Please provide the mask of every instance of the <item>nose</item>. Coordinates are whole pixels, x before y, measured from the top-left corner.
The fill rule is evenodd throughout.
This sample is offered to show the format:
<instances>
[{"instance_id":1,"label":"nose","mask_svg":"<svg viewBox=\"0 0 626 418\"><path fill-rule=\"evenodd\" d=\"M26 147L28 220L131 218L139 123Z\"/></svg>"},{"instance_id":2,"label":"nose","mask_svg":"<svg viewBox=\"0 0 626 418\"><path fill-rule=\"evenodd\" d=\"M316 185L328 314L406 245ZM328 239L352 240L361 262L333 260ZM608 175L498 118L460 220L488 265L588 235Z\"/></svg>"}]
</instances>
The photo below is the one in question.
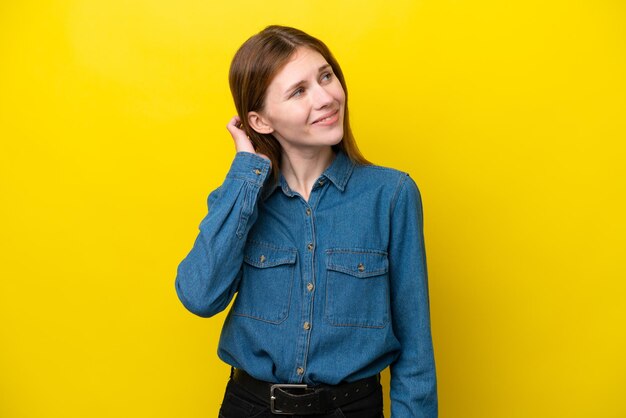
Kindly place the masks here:
<instances>
[{"instance_id":1,"label":"nose","mask_svg":"<svg viewBox=\"0 0 626 418\"><path fill-rule=\"evenodd\" d=\"M322 109L330 105L333 101L333 96L327 91L325 86L317 84L314 89L313 99L314 101L314 107L317 109Z\"/></svg>"}]
</instances>

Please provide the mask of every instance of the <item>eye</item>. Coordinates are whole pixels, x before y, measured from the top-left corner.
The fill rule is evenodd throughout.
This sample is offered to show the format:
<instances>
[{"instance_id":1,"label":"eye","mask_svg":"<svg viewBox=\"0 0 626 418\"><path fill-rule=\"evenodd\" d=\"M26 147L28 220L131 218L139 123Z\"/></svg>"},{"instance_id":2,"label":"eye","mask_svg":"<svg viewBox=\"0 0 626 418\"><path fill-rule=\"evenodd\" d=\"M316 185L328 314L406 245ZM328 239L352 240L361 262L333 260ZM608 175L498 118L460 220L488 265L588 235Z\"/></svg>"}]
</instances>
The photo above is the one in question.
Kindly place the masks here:
<instances>
[{"instance_id":1,"label":"eye","mask_svg":"<svg viewBox=\"0 0 626 418\"><path fill-rule=\"evenodd\" d=\"M321 79L323 80L321 81L330 81L332 78L333 74L331 72L327 72L323 74Z\"/></svg>"},{"instance_id":2,"label":"eye","mask_svg":"<svg viewBox=\"0 0 626 418\"><path fill-rule=\"evenodd\" d=\"M297 97L301 96L304 92L304 88L303 87L299 87L292 93L290 97Z\"/></svg>"}]
</instances>

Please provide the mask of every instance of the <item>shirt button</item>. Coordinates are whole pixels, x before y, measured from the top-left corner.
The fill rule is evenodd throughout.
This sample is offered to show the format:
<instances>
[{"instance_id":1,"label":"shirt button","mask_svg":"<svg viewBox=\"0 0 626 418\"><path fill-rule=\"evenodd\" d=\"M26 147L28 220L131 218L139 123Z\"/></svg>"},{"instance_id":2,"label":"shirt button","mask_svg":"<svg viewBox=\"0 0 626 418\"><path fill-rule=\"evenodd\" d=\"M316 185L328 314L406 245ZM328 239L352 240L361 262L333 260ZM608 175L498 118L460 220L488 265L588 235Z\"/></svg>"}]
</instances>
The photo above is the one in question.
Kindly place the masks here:
<instances>
[{"instance_id":1,"label":"shirt button","mask_svg":"<svg viewBox=\"0 0 626 418\"><path fill-rule=\"evenodd\" d=\"M256 175L260 175L262 173L261 170L259 170L258 168L254 170L254 172Z\"/></svg>"},{"instance_id":2,"label":"shirt button","mask_svg":"<svg viewBox=\"0 0 626 418\"><path fill-rule=\"evenodd\" d=\"M304 373L304 369L302 367L298 367L296 371L298 375L302 375Z\"/></svg>"},{"instance_id":3,"label":"shirt button","mask_svg":"<svg viewBox=\"0 0 626 418\"><path fill-rule=\"evenodd\" d=\"M260 262L263 263L265 262L266 258L264 255L261 255L260 258Z\"/></svg>"},{"instance_id":4,"label":"shirt button","mask_svg":"<svg viewBox=\"0 0 626 418\"><path fill-rule=\"evenodd\" d=\"M324 183L324 180L319 180L318 183L321 187Z\"/></svg>"},{"instance_id":5,"label":"shirt button","mask_svg":"<svg viewBox=\"0 0 626 418\"><path fill-rule=\"evenodd\" d=\"M310 208L306 208L306 215L309 216L311 215L311 210Z\"/></svg>"},{"instance_id":6,"label":"shirt button","mask_svg":"<svg viewBox=\"0 0 626 418\"><path fill-rule=\"evenodd\" d=\"M307 289L310 293L314 288L314 285L312 283L308 283L307 285Z\"/></svg>"},{"instance_id":7,"label":"shirt button","mask_svg":"<svg viewBox=\"0 0 626 418\"><path fill-rule=\"evenodd\" d=\"M361 263L359 263L357 269L358 267L358 271L360 272L363 272L365 269L364 265Z\"/></svg>"},{"instance_id":8,"label":"shirt button","mask_svg":"<svg viewBox=\"0 0 626 418\"><path fill-rule=\"evenodd\" d=\"M303 326L304 330L309 330L311 327L309 322L304 322Z\"/></svg>"},{"instance_id":9,"label":"shirt button","mask_svg":"<svg viewBox=\"0 0 626 418\"><path fill-rule=\"evenodd\" d=\"M309 243L307 246L307 248L310 252L313 248L313 243Z\"/></svg>"}]
</instances>

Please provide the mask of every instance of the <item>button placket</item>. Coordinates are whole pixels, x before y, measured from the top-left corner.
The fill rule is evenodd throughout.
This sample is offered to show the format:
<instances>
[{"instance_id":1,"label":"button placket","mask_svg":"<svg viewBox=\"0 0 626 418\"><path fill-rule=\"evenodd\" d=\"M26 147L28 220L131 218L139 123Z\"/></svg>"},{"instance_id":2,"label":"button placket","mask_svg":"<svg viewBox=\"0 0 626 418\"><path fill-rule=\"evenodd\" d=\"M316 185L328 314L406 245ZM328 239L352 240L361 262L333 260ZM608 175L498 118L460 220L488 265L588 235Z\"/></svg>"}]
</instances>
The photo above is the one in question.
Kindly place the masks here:
<instances>
[{"instance_id":1,"label":"button placket","mask_svg":"<svg viewBox=\"0 0 626 418\"><path fill-rule=\"evenodd\" d=\"M302 221L304 225L304 230L303 239L305 248L302 255L303 269L303 275L302 277L305 290L301 287L302 291L302 299L300 322L302 327L298 337L298 341L296 359L296 370L297 380L302 381L305 372L311 335L313 316L312 318L315 283L315 257L316 247L315 224L313 214L313 209L317 204L322 189L316 187L324 184L323 180L312 189L308 202L302 198L303 210Z\"/></svg>"}]
</instances>

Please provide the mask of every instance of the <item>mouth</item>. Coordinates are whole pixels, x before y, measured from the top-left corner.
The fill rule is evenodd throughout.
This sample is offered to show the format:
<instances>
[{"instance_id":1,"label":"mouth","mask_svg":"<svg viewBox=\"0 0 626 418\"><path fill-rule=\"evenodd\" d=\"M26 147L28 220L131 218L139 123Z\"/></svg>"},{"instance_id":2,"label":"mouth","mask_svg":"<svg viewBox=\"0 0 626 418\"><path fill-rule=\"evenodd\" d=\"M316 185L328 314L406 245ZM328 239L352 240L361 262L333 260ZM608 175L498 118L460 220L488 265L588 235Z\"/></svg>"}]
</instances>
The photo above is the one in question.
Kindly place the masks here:
<instances>
[{"instance_id":1,"label":"mouth","mask_svg":"<svg viewBox=\"0 0 626 418\"><path fill-rule=\"evenodd\" d=\"M338 121L339 115L339 109L326 113L319 118L315 120L312 124L317 125L329 125L333 124Z\"/></svg>"}]
</instances>

